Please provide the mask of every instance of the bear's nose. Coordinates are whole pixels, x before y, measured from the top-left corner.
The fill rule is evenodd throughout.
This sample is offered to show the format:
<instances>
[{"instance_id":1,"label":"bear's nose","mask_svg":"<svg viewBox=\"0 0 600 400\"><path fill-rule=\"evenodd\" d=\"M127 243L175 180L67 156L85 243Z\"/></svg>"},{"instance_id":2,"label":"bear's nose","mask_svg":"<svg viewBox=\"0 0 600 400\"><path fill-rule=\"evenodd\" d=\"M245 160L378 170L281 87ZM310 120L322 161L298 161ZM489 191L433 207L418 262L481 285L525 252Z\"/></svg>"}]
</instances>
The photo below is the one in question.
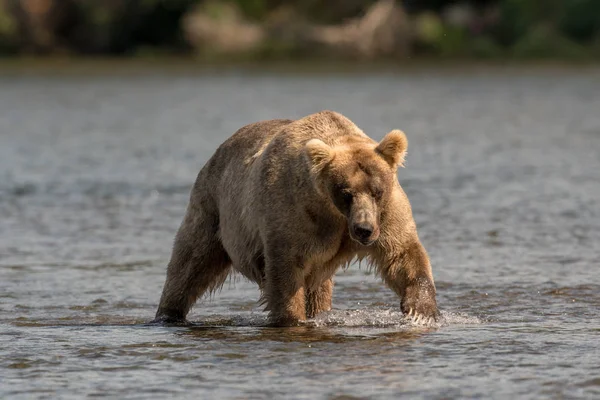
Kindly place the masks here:
<instances>
[{"instance_id":1,"label":"bear's nose","mask_svg":"<svg viewBox=\"0 0 600 400\"><path fill-rule=\"evenodd\" d=\"M374 230L374 228L372 224L366 223L356 223L353 228L355 235L362 241L367 241L371 236Z\"/></svg>"}]
</instances>

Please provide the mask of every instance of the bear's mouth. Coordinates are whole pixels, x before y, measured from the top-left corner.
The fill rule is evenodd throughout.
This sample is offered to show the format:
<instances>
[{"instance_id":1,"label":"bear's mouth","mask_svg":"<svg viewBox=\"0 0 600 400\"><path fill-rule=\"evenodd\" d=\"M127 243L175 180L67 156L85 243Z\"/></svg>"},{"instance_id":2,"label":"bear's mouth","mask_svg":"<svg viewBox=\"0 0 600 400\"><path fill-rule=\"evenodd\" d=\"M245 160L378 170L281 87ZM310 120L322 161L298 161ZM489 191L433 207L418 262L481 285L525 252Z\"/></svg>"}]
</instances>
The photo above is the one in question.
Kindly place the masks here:
<instances>
[{"instance_id":1,"label":"bear's mouth","mask_svg":"<svg viewBox=\"0 0 600 400\"><path fill-rule=\"evenodd\" d=\"M369 246L373 244L377 240L372 240L366 241L358 240L359 243L364 246Z\"/></svg>"},{"instance_id":2,"label":"bear's mouth","mask_svg":"<svg viewBox=\"0 0 600 400\"><path fill-rule=\"evenodd\" d=\"M375 232L371 237L367 238L360 238L353 234L353 232L350 232L350 238L354 241L358 243L363 246L369 246L375 243L379 237L379 232Z\"/></svg>"}]
</instances>

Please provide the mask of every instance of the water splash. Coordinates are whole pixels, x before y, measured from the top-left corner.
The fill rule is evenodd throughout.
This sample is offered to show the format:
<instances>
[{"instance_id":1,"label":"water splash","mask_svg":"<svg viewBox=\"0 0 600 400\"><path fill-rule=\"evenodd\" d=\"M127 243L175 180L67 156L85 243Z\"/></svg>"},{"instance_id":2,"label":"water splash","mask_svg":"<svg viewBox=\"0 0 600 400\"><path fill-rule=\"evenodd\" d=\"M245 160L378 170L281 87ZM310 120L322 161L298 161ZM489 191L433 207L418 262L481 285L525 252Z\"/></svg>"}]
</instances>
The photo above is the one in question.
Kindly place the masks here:
<instances>
[{"instance_id":1,"label":"water splash","mask_svg":"<svg viewBox=\"0 0 600 400\"><path fill-rule=\"evenodd\" d=\"M447 311L440 311L440 317L438 321L430 324L415 321L406 317L398 308L379 308L371 307L351 310L334 310L320 314L316 318L306 321L301 325L317 327L344 327L403 328L424 327L437 328L454 325L476 325L484 322L481 318L463 313ZM268 317L266 313L250 313L243 315L214 315L206 316L194 322L194 325L207 326L230 326L241 327L245 326L258 327L268 325Z\"/></svg>"},{"instance_id":2,"label":"water splash","mask_svg":"<svg viewBox=\"0 0 600 400\"><path fill-rule=\"evenodd\" d=\"M446 311L441 311L440 319L436 322L427 324L422 322L417 322L407 317L400 311L396 309L376 308L367 308L355 310L334 310L320 315L311 321L316 327L333 326L356 327L375 327L379 328L386 327L440 327L450 325L461 325L480 324L483 322L478 317L472 316L462 313L458 313Z\"/></svg>"},{"instance_id":3,"label":"water splash","mask_svg":"<svg viewBox=\"0 0 600 400\"><path fill-rule=\"evenodd\" d=\"M483 318L471 315L465 314L467 313L444 311L440 311L442 319L445 325L477 325L482 324L486 321Z\"/></svg>"}]
</instances>

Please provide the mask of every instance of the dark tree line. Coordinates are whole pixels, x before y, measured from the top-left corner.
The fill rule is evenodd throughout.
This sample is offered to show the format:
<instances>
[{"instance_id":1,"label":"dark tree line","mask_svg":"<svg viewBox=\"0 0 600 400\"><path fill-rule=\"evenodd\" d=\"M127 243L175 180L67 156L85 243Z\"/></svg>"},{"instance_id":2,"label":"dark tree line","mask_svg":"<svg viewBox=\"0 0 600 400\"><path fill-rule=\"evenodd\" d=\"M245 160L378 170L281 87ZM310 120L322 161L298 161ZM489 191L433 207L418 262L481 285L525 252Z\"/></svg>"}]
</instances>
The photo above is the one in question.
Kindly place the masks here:
<instances>
[{"instance_id":1,"label":"dark tree line","mask_svg":"<svg viewBox=\"0 0 600 400\"><path fill-rule=\"evenodd\" d=\"M311 41L301 40L312 27L341 25L363 16L379 0L0 0L0 54L74 54L133 55L146 52L169 54L207 53L211 50L206 42L190 40L185 23L187 16L199 13L213 21L207 30L244 23L268 33L259 36L262 41L253 55L289 57L299 54L311 56ZM600 0L482 0L460 1L438 0L397 0L396 4L406 16L404 23L410 26L410 53L444 56L489 57L509 55L527 57L574 57L588 55L600 55ZM277 21L278 35L272 35L272 21ZM235 19L227 10L236 9ZM292 38L286 41L278 40L279 36ZM405 29L393 32L409 32Z\"/></svg>"}]
</instances>

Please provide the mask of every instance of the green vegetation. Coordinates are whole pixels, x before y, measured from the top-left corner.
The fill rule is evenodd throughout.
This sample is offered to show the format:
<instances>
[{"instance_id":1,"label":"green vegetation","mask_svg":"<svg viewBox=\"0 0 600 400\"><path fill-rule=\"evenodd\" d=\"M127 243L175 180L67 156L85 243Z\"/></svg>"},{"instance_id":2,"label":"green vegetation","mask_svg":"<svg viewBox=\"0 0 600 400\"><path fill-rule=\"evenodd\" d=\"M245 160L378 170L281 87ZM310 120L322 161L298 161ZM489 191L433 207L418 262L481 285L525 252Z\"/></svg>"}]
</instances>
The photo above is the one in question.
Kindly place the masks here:
<instances>
[{"instance_id":1,"label":"green vegetation","mask_svg":"<svg viewBox=\"0 0 600 400\"><path fill-rule=\"evenodd\" d=\"M361 48L361 52L347 51L348 43L338 45L345 51L337 51L338 43L329 39L330 32L320 37L314 33L339 26L342 39L351 21L357 24L378 0L135 0L106 2L74 0L50 0L43 2L22 2L0 0L0 55L48 54L103 55L193 54L212 59L221 57L259 59L321 58L331 56L367 57L371 58L426 57L481 59L507 58L522 59L600 59L600 0L489 0L485 1L409 0L395 2L400 17L385 20L381 24L398 24L399 28L386 31L388 36L372 34L376 42L382 38L403 35L403 40L394 39L384 50ZM389 50L390 46L401 47L401 51ZM365 32L371 34L366 22ZM393 0L379 0L383 4Z\"/></svg>"}]
</instances>

